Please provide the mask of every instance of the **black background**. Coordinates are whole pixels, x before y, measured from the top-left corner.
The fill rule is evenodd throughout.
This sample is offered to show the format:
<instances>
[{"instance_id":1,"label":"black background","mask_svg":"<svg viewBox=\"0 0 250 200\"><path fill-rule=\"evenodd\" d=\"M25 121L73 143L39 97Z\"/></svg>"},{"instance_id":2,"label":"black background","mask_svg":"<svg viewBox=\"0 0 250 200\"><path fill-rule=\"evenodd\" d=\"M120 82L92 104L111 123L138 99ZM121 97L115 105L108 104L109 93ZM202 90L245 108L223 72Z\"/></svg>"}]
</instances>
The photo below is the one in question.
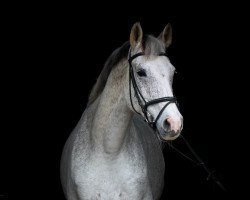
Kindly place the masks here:
<instances>
[{"instance_id":1,"label":"black background","mask_svg":"<svg viewBox=\"0 0 250 200\"><path fill-rule=\"evenodd\" d=\"M227 189L226 193L221 191L211 182L206 180L206 173L167 147L164 150L166 165L165 186L162 199L180 199L184 197L188 199L213 199L217 197L227 197L233 194L239 196L243 195L244 187L243 180L248 180L243 170L245 160L242 153L245 149L239 146L245 124L240 113L242 104L241 96L245 79L243 71L245 66L242 62L243 53L241 54L244 45L242 41L245 15L244 8L232 4L221 5L204 3L171 5L167 3L145 4L137 7L133 4L126 3L128 7L123 3L118 2L112 7L106 4L104 8L96 2L96 5L72 5L65 4L49 5L31 5L32 9L23 10L14 20L18 26L15 28L18 44L16 49L21 55L18 61L22 67L16 70L18 76L22 75L21 82L17 82L18 92L16 96L21 97L19 119L24 119L25 130L21 134L24 141L20 145L26 150L24 154L16 152L16 158L22 157L23 161L19 163L21 177L17 183L23 187L21 197L36 199L64 199L60 183L59 172L60 157L64 143L79 119L86 106L88 95L106 60L113 50L128 40L131 27L136 22L140 20L144 33L158 36L167 23L171 23L173 30L173 42L168 51L169 58L177 70L174 82L173 88L180 105L180 110L184 117L184 127L183 134L206 163L215 173ZM178 139L172 144L191 156L182 140ZM4 186L4 192L8 191Z\"/></svg>"}]
</instances>

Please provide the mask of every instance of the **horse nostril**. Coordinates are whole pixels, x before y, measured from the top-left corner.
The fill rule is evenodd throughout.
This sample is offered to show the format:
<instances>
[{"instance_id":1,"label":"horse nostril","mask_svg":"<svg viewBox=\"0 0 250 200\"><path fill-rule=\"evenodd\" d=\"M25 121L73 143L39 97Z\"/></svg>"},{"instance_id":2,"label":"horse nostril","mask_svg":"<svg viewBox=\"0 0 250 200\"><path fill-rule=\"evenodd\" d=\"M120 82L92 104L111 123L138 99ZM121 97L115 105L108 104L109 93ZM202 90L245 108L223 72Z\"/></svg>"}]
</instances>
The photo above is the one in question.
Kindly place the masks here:
<instances>
[{"instance_id":1,"label":"horse nostril","mask_svg":"<svg viewBox=\"0 0 250 200\"><path fill-rule=\"evenodd\" d=\"M171 118L166 118L168 119L164 120L163 126L163 129L167 132L173 131L178 134L181 131L182 125L181 121L178 120L170 117Z\"/></svg>"},{"instance_id":2,"label":"horse nostril","mask_svg":"<svg viewBox=\"0 0 250 200\"><path fill-rule=\"evenodd\" d=\"M163 128L166 132L170 131L170 122L169 124L168 119L167 119L165 120L164 120L163 124Z\"/></svg>"}]
</instances>

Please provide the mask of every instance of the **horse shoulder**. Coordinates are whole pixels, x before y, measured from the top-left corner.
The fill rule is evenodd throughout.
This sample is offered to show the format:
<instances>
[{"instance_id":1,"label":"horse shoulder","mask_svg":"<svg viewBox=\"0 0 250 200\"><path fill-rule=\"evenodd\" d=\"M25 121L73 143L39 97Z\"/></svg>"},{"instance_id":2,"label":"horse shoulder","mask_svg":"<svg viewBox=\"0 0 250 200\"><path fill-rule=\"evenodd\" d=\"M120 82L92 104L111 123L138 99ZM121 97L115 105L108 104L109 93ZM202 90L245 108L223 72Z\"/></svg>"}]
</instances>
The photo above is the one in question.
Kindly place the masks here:
<instances>
[{"instance_id":1,"label":"horse shoulder","mask_svg":"<svg viewBox=\"0 0 250 200\"><path fill-rule=\"evenodd\" d=\"M76 126L68 138L64 146L63 151L61 158L61 167L60 171L61 175L61 180L64 192L67 197L71 192L72 194L72 189L74 189L76 184L76 178L78 170L76 169L83 167L87 161L87 157L89 154L90 149L89 140L90 129L91 123L90 123L93 116L93 107L90 107L85 110L81 118Z\"/></svg>"}]
</instances>

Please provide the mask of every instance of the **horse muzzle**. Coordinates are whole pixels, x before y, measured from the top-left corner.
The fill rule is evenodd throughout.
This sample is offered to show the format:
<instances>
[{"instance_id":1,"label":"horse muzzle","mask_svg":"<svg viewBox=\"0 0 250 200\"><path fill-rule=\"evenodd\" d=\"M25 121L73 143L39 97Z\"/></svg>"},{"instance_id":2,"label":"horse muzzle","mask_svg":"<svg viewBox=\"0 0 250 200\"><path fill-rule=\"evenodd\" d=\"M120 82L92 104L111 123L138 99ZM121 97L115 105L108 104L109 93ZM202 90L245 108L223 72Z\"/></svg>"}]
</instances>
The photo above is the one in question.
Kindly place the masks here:
<instances>
[{"instance_id":1,"label":"horse muzzle","mask_svg":"<svg viewBox=\"0 0 250 200\"><path fill-rule=\"evenodd\" d=\"M157 124L157 128L161 138L164 140L173 140L177 138L180 134L183 128L183 118L177 119L170 117L162 121Z\"/></svg>"}]
</instances>

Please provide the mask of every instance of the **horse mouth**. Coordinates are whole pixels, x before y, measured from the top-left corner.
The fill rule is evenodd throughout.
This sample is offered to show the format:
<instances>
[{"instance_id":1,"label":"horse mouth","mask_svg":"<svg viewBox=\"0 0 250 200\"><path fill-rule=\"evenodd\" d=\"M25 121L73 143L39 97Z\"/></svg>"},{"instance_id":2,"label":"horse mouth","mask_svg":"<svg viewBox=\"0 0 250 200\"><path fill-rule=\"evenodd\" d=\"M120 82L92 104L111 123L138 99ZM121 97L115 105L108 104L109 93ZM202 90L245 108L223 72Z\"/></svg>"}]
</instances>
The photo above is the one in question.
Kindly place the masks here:
<instances>
[{"instance_id":1,"label":"horse mouth","mask_svg":"<svg viewBox=\"0 0 250 200\"><path fill-rule=\"evenodd\" d=\"M159 131L158 132L158 133L163 140L168 141L174 140L178 138L180 134L181 131L179 131L175 132L174 130L168 131L161 130Z\"/></svg>"}]
</instances>

